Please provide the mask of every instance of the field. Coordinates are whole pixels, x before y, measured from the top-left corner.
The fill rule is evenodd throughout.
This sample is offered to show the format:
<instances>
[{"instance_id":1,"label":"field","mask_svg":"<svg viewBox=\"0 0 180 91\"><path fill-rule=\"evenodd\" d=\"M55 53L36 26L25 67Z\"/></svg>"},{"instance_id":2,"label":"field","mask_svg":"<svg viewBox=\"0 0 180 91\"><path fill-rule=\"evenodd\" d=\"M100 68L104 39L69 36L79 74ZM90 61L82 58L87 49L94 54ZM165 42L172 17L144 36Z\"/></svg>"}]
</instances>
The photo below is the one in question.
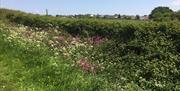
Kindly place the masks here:
<instances>
[{"instance_id":1,"label":"field","mask_svg":"<svg viewBox=\"0 0 180 91\"><path fill-rule=\"evenodd\" d=\"M180 91L180 55L180 22L176 21L161 22L130 20L117 20L95 19L81 19L59 18L51 16L44 16L29 14L23 12L3 9L1 9L0 14L1 18L0 23L0 90L5 91L153 91Z\"/></svg>"}]
</instances>

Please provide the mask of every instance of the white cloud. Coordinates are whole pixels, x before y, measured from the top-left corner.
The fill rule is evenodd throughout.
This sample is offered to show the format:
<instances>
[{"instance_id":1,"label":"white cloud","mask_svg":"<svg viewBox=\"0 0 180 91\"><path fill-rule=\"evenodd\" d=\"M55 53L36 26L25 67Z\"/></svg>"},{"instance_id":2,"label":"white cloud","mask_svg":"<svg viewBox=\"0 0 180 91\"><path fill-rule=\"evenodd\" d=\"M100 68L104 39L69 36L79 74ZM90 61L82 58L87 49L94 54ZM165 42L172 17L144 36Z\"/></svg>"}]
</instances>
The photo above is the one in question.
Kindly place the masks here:
<instances>
[{"instance_id":1,"label":"white cloud","mask_svg":"<svg viewBox=\"0 0 180 91\"><path fill-rule=\"evenodd\" d=\"M180 6L180 0L172 0L172 4L178 6Z\"/></svg>"}]
</instances>

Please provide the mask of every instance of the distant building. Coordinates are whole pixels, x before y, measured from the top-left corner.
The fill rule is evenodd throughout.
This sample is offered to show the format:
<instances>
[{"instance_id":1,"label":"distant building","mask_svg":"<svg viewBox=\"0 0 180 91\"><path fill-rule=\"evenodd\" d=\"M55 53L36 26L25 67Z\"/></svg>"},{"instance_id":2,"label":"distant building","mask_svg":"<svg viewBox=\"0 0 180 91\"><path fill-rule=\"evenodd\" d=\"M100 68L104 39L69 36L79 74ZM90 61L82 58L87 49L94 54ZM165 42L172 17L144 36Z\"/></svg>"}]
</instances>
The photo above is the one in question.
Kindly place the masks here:
<instances>
[{"instance_id":1,"label":"distant building","mask_svg":"<svg viewBox=\"0 0 180 91\"><path fill-rule=\"evenodd\" d=\"M97 14L96 17L99 18L104 18L104 15L101 15Z\"/></svg>"},{"instance_id":2,"label":"distant building","mask_svg":"<svg viewBox=\"0 0 180 91\"><path fill-rule=\"evenodd\" d=\"M90 17L94 17L96 15L90 14Z\"/></svg>"},{"instance_id":3,"label":"distant building","mask_svg":"<svg viewBox=\"0 0 180 91\"><path fill-rule=\"evenodd\" d=\"M95 15L91 14L86 14L83 16L91 17L95 17Z\"/></svg>"},{"instance_id":4,"label":"distant building","mask_svg":"<svg viewBox=\"0 0 180 91\"><path fill-rule=\"evenodd\" d=\"M104 15L96 14L98 15L92 14L80 14L76 15L56 15L56 17L67 18L97 18L112 19L118 19L133 20L149 20L149 16L147 15L142 16L136 15L122 15L118 14L110 15Z\"/></svg>"},{"instance_id":5,"label":"distant building","mask_svg":"<svg viewBox=\"0 0 180 91\"><path fill-rule=\"evenodd\" d=\"M115 13L114 18L116 19L120 18L119 19L121 18L120 14L116 14Z\"/></svg>"},{"instance_id":6,"label":"distant building","mask_svg":"<svg viewBox=\"0 0 180 91\"><path fill-rule=\"evenodd\" d=\"M134 19L132 20L136 19L136 16L132 16L134 15L130 16L129 15L130 19Z\"/></svg>"},{"instance_id":7,"label":"distant building","mask_svg":"<svg viewBox=\"0 0 180 91\"><path fill-rule=\"evenodd\" d=\"M136 16L130 15L129 15L123 15L122 14L121 19L126 19L130 20L133 19L131 20L136 19Z\"/></svg>"},{"instance_id":8,"label":"distant building","mask_svg":"<svg viewBox=\"0 0 180 91\"><path fill-rule=\"evenodd\" d=\"M140 19L141 20L149 20L149 16L147 15L143 15L145 16L141 16Z\"/></svg>"},{"instance_id":9,"label":"distant building","mask_svg":"<svg viewBox=\"0 0 180 91\"><path fill-rule=\"evenodd\" d=\"M115 18L114 15L104 15L104 18L111 19Z\"/></svg>"}]
</instances>

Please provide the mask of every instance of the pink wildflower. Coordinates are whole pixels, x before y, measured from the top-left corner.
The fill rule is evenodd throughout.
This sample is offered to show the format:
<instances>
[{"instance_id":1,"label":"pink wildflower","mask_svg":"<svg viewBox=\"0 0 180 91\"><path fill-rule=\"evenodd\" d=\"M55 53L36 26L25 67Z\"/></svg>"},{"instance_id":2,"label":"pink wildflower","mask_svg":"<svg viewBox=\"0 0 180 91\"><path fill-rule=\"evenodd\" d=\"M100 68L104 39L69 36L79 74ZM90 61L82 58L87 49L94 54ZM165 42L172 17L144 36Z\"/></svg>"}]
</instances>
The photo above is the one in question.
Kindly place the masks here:
<instances>
[{"instance_id":1,"label":"pink wildflower","mask_svg":"<svg viewBox=\"0 0 180 91\"><path fill-rule=\"evenodd\" d=\"M90 41L91 43L96 45L100 45L103 41L102 37L98 36L95 36L91 38Z\"/></svg>"},{"instance_id":2,"label":"pink wildflower","mask_svg":"<svg viewBox=\"0 0 180 91\"><path fill-rule=\"evenodd\" d=\"M60 41L64 41L64 39L65 41L64 36L58 36L53 38L55 39L53 40Z\"/></svg>"},{"instance_id":3,"label":"pink wildflower","mask_svg":"<svg viewBox=\"0 0 180 91\"><path fill-rule=\"evenodd\" d=\"M84 72L90 72L95 73L95 65L93 65L89 63L88 63L86 59L81 59L78 64L79 64L79 65Z\"/></svg>"}]
</instances>

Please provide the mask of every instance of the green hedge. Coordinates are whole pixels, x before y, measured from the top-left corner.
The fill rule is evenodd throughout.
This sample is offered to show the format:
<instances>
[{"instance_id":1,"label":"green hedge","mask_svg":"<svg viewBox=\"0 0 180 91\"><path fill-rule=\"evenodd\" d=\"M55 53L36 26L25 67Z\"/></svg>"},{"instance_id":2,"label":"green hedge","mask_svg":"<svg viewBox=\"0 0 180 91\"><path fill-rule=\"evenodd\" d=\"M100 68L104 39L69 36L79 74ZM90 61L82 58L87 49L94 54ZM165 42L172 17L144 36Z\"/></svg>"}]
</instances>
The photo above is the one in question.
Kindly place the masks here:
<instances>
[{"instance_id":1,"label":"green hedge","mask_svg":"<svg viewBox=\"0 0 180 91\"><path fill-rule=\"evenodd\" d=\"M81 35L90 36L94 35L109 36L116 36L118 35L120 31L125 30L123 29L127 30L127 28L136 28L136 26L144 23L145 22L133 21L117 21L113 20L91 19L65 19L57 18L46 16L30 15L26 14L12 15L13 14L7 16L7 18L12 22L13 22L26 25L26 26L37 27L43 28L54 27L59 27L59 28L64 30L73 35Z\"/></svg>"},{"instance_id":2,"label":"green hedge","mask_svg":"<svg viewBox=\"0 0 180 91\"><path fill-rule=\"evenodd\" d=\"M127 31L127 37L129 37L128 33L138 30L145 30L150 29L154 30L157 28L161 28L162 25L166 25L172 27L178 27L179 29L178 25L180 24L179 22L175 22L167 23L166 22L160 23L148 21L144 21L126 20L112 20L94 19L71 19L65 18L65 19L48 16L44 16L29 14L9 14L11 15L7 15L7 17L10 21L32 27L47 28L51 27L55 27L61 29L62 29L73 35L77 35L90 36L96 35L112 37L118 37L118 36L123 34L125 37ZM125 36L124 34L125 32Z\"/></svg>"}]
</instances>

